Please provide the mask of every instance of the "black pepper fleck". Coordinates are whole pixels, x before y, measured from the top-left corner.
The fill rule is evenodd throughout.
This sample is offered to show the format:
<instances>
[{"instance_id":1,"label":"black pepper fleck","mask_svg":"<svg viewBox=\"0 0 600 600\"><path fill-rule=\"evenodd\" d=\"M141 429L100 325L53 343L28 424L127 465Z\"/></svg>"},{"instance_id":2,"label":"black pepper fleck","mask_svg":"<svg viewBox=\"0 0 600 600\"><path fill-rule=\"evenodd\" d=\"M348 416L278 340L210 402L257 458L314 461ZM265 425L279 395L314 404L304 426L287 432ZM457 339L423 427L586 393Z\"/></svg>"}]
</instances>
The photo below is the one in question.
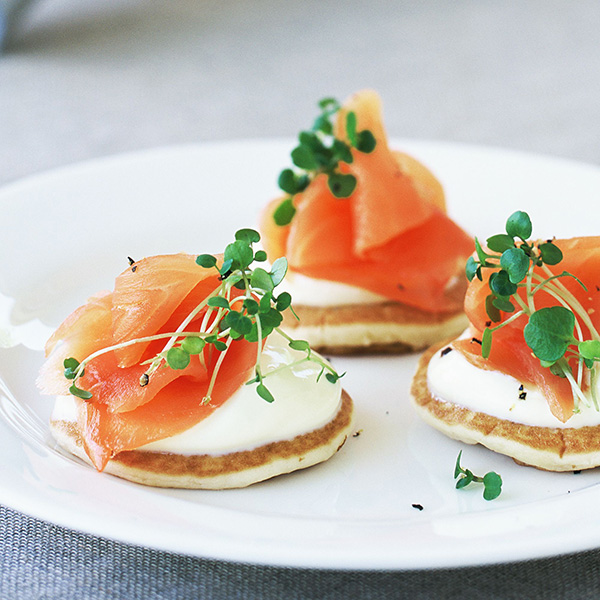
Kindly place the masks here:
<instances>
[{"instance_id":1,"label":"black pepper fleck","mask_svg":"<svg viewBox=\"0 0 600 600\"><path fill-rule=\"evenodd\" d=\"M359 430L357 430L353 435L354 438L356 438L360 436L362 434L363 430L361 429Z\"/></svg>"},{"instance_id":2,"label":"black pepper fleck","mask_svg":"<svg viewBox=\"0 0 600 600\"><path fill-rule=\"evenodd\" d=\"M422 511L424 509L423 505L422 505L418 503L414 503L413 502L412 507L420 511Z\"/></svg>"},{"instance_id":3,"label":"black pepper fleck","mask_svg":"<svg viewBox=\"0 0 600 600\"><path fill-rule=\"evenodd\" d=\"M450 352L452 351L452 347L449 346L445 348L441 351L441 356L445 356L446 355Z\"/></svg>"},{"instance_id":4,"label":"black pepper fleck","mask_svg":"<svg viewBox=\"0 0 600 600\"><path fill-rule=\"evenodd\" d=\"M482 345L482 341L474 337L473 337L471 341L472 343L476 343L480 345Z\"/></svg>"}]
</instances>

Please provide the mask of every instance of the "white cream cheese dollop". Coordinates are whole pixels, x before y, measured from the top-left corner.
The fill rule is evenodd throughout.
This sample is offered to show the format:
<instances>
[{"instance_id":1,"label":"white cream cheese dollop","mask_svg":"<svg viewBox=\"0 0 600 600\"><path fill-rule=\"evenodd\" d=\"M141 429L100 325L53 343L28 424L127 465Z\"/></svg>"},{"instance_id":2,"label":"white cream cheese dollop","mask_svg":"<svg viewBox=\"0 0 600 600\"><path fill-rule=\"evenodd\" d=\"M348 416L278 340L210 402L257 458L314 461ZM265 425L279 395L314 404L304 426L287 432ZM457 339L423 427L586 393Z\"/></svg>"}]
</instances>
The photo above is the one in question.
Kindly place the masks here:
<instances>
[{"instance_id":1,"label":"white cream cheese dollop","mask_svg":"<svg viewBox=\"0 0 600 600\"><path fill-rule=\"evenodd\" d=\"M565 424L557 419L551 412L543 394L537 387L528 385L521 390L521 382L514 378L498 371L480 369L473 365L458 351L453 350L442 355L441 351L436 352L429 364L427 374L428 387L432 396L438 400L452 403L474 411L490 415L505 420L526 425L556 428L575 428L600 425L600 411L580 404L581 412L574 414ZM524 398L519 397L525 391Z\"/></svg>"},{"instance_id":2,"label":"white cream cheese dollop","mask_svg":"<svg viewBox=\"0 0 600 600\"><path fill-rule=\"evenodd\" d=\"M297 273L288 272L280 287L281 291L290 292L294 305L315 306L327 306L354 305L380 303L390 301L386 297L361 288L338 282L311 278Z\"/></svg>"},{"instance_id":3,"label":"white cream cheese dollop","mask_svg":"<svg viewBox=\"0 0 600 600\"><path fill-rule=\"evenodd\" d=\"M323 426L333 419L341 405L341 385L339 381L333 384L323 376L316 382L321 368L317 362L306 361L294 366L286 366L304 357L305 353L292 350L282 336L275 332L268 339L262 352L260 364L263 375L281 368L266 379L265 384L276 399L270 404L257 395L255 385L244 385L229 399L209 416L189 429L175 436L145 445L141 448L149 451L179 453L184 455L203 454L218 455L236 451L249 450L268 443L291 439L298 435L310 432ZM73 397L59 397L56 402L52 419L76 421L76 409Z\"/></svg>"}]
</instances>

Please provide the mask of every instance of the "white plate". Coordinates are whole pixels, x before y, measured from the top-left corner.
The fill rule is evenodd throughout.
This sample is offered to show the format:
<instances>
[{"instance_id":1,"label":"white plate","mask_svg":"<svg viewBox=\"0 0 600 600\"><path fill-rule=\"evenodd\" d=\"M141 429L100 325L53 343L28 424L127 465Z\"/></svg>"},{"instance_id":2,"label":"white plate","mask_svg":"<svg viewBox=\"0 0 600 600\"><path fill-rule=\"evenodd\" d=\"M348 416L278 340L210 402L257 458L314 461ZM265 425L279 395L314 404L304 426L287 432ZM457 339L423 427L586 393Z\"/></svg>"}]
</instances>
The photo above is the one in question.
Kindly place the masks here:
<instances>
[{"instance_id":1,"label":"white plate","mask_svg":"<svg viewBox=\"0 0 600 600\"><path fill-rule=\"evenodd\" d=\"M42 357L39 349L46 331L96 290L112 286L113 277L126 266L127 257L181 251L200 252L220 251L237 228L255 224L258 209L276 193L276 174L289 164L290 141L250 141L169 148L95 161L32 177L0 191L0 293L0 321L9 317L28 345L0 351L0 413L0 503L66 527L126 542L203 557L298 567L365 569L400 569L465 566L539 557L597 547L600 539L600 520L594 518L600 499L600 472L553 474L516 466L512 461L479 447L466 447L425 426L414 416L407 396L417 357L335 358L337 369L349 372L343 383L356 401L358 434L328 463L242 490L217 492L150 489L101 474L57 452L48 437L46 422L52 400L38 395L34 382ZM405 141L398 144L429 164L446 186L450 212L466 229L483 237L501 231L507 215L518 208L531 212L536 234L543 237L599 233L596 209L600 191L599 168L513 152L447 144ZM454 490L453 466L462 447L464 465L480 473L496 469L504 478L504 491L496 501L484 502L480 489Z\"/></svg>"}]
</instances>

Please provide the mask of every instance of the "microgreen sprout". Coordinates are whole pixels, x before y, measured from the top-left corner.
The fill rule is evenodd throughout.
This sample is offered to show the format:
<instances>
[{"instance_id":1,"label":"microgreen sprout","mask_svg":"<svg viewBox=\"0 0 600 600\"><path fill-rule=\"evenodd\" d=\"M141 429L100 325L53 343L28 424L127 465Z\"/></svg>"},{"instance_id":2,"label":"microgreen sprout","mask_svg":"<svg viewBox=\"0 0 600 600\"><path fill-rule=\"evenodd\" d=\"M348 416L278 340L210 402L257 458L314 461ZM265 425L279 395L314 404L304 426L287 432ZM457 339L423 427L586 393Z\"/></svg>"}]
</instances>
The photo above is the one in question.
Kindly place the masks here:
<instances>
[{"instance_id":1,"label":"microgreen sprout","mask_svg":"<svg viewBox=\"0 0 600 600\"><path fill-rule=\"evenodd\" d=\"M216 269L219 285L186 316L175 331L130 340L98 350L81 361L69 356L64 362L64 376L71 381L70 393L84 400L92 399L92 393L75 385L77 380L85 375L85 367L98 356L133 344L164 340L164 348L153 357L143 363L147 367L138 384L143 387L151 382L153 373L159 368L166 367L176 370L185 370L195 355L205 365L205 354L216 350L218 354L204 402L208 404L221 365L233 341L242 338L249 342L257 342L257 354L253 377L247 384L256 384L257 395L269 402L274 402L274 397L264 383L266 378L277 371L307 361L312 361L321 367L318 377L325 372L327 380L334 383L341 377L332 366L317 354L312 352L308 342L294 339L279 329L285 309L293 313L291 295L287 292L276 293L276 289L287 273L287 260L283 258L276 259L268 270L253 263L266 261L264 250L254 250L253 245L261 240L259 233L251 229L241 229L235 235L235 240L226 247L221 265L215 255L203 254L195 258L199 269ZM262 341L274 331L285 338L291 349L304 353L296 361L263 374L260 365ZM200 326L192 326L200 320Z\"/></svg>"},{"instance_id":2,"label":"microgreen sprout","mask_svg":"<svg viewBox=\"0 0 600 600\"><path fill-rule=\"evenodd\" d=\"M339 163L353 163L352 149L365 153L370 153L375 149L376 141L370 130L357 130L357 115L351 111L347 113L345 127L348 143L335 137L332 117L342 108L334 98L325 98L318 103L321 112L310 130L302 131L298 137L298 144L291 152L291 158L295 168L286 168L279 174L278 185L287 195L276 208L273 215L276 224L281 226L289 224L295 215L294 196L305 189L318 174L326 174L330 191L337 198L347 198L353 193L357 183L356 178L351 174L339 171Z\"/></svg>"},{"instance_id":3,"label":"microgreen sprout","mask_svg":"<svg viewBox=\"0 0 600 600\"><path fill-rule=\"evenodd\" d=\"M456 489L462 489L473 483L482 483L484 487L483 495L484 499L489 501L497 498L501 493L502 483L502 479L500 475L492 471L487 473L482 477L474 475L473 472L468 469L463 468L460 464L462 453L462 449L458 455L455 466L454 475L454 479L456 479Z\"/></svg>"},{"instance_id":4,"label":"microgreen sprout","mask_svg":"<svg viewBox=\"0 0 600 600\"><path fill-rule=\"evenodd\" d=\"M566 271L556 272L551 269L563 260L563 253L553 240L529 241L533 227L529 214L518 210L508 218L504 232L487 238L485 250L479 240L475 240L476 255L469 258L466 265L466 275L470 282L476 277L483 282L483 269L491 269L488 284L490 292L485 299L485 309L490 320L482 335L482 357L490 357L494 332L520 319L527 319L523 332L525 341L543 367L549 368L551 374L568 379L571 386L575 403L575 410L579 411L579 400L590 406L600 407L595 384L600 360L600 336L588 313L578 300L561 281L570 277L587 292L586 286L574 275ZM536 308L538 294L548 294L556 305ZM589 388L590 398L584 392L584 386Z\"/></svg>"}]
</instances>

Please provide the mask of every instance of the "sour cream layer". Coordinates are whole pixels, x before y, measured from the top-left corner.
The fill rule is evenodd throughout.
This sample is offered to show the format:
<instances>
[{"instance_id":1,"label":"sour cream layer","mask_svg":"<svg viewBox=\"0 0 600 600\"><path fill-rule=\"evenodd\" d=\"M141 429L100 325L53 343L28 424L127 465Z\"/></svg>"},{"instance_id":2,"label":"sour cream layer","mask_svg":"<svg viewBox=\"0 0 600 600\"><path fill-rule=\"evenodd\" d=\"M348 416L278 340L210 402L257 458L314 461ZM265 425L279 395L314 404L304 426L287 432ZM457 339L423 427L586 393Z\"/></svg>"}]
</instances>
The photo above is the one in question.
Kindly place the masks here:
<instances>
[{"instance_id":1,"label":"sour cream layer","mask_svg":"<svg viewBox=\"0 0 600 600\"><path fill-rule=\"evenodd\" d=\"M250 450L268 443L291 439L324 426L336 415L341 405L341 385L339 381L333 384L323 376L316 380L322 368L314 361L301 361L306 354L291 349L284 338L275 332L270 336L262 352L260 364L263 375L273 374L266 377L265 384L276 400L270 404L257 395L255 385L244 385L221 406L209 416L189 429L177 435L145 445L142 450L190 455L201 454L220 455L237 451ZM51 419L58 420L76 421L76 406L73 397L59 397Z\"/></svg>"},{"instance_id":2,"label":"sour cream layer","mask_svg":"<svg viewBox=\"0 0 600 600\"><path fill-rule=\"evenodd\" d=\"M600 412L593 407L586 407L580 401L580 412L574 414L565 424L557 419L551 412L543 393L535 386L527 385L521 388L521 383L513 377L497 371L481 369L470 363L459 351L454 350L443 354L439 350L429 363L427 375L429 392L438 400L449 402L474 411L490 415L505 420L526 425L556 428L575 428L600 425Z\"/></svg>"}]
</instances>

